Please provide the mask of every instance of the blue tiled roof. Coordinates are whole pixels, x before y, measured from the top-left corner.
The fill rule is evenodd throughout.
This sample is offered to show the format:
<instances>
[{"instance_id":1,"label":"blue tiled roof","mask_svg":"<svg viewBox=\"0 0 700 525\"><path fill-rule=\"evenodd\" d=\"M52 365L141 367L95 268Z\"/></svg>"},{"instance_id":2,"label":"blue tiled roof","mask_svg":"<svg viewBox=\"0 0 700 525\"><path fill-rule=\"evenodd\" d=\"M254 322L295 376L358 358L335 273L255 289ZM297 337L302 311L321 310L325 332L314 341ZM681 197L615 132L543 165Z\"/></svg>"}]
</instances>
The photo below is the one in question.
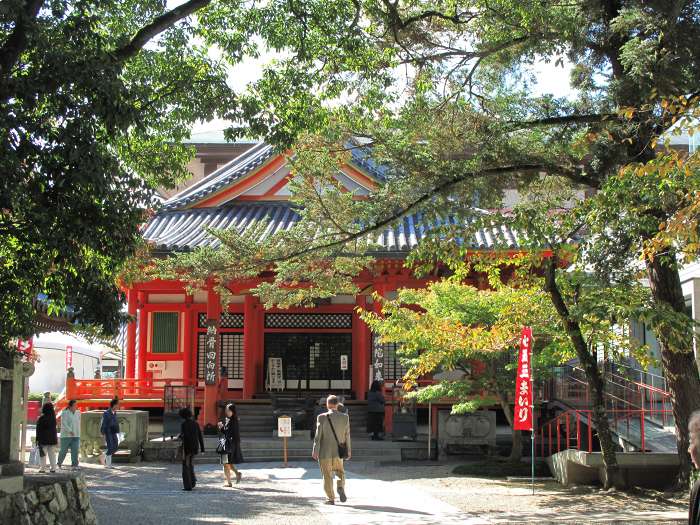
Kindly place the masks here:
<instances>
[{"instance_id":1,"label":"blue tiled roof","mask_svg":"<svg viewBox=\"0 0 700 525\"><path fill-rule=\"evenodd\" d=\"M259 143L210 174L195 184L176 195L164 203L162 209L171 210L182 208L200 201L227 187L237 180L247 175L262 165L272 157L275 152L273 147L264 143Z\"/></svg>"},{"instance_id":2,"label":"blue tiled roof","mask_svg":"<svg viewBox=\"0 0 700 525\"><path fill-rule=\"evenodd\" d=\"M197 208L175 211L161 211L153 217L144 230L143 236L159 250L174 251L183 251L205 246L216 247L220 242L207 232L205 228L222 229L236 228L241 233L260 221L269 221L263 238L272 233L288 230L301 219L292 203L276 201L234 202L217 207ZM370 234L369 238L377 245L379 253L405 253L416 247L430 229L449 224L455 224L455 220L451 218L437 221L425 221L420 214L412 214L403 218L394 227ZM477 230L468 244L475 249L518 248L518 235L506 226Z\"/></svg>"}]
</instances>

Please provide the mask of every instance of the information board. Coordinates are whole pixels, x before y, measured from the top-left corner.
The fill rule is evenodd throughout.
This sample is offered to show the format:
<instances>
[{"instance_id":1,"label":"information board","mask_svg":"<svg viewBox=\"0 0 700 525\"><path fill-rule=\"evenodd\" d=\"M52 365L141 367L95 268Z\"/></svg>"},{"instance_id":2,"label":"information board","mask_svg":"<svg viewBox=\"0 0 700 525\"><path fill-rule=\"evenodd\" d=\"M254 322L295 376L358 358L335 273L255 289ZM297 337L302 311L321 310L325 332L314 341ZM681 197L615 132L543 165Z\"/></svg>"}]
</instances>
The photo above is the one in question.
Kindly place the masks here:
<instances>
[{"instance_id":1,"label":"information board","mask_svg":"<svg viewBox=\"0 0 700 525\"><path fill-rule=\"evenodd\" d=\"M348 370L348 356L346 355L341 355L340 358L340 368L343 372L344 371Z\"/></svg>"},{"instance_id":2,"label":"information board","mask_svg":"<svg viewBox=\"0 0 700 525\"><path fill-rule=\"evenodd\" d=\"M272 357L268 359L268 388L271 390L275 389L282 390L284 389L283 365L282 358L274 358Z\"/></svg>"},{"instance_id":3,"label":"information board","mask_svg":"<svg viewBox=\"0 0 700 525\"><path fill-rule=\"evenodd\" d=\"M279 416L278 419L278 437L292 437L292 421L291 417L287 416Z\"/></svg>"}]
</instances>

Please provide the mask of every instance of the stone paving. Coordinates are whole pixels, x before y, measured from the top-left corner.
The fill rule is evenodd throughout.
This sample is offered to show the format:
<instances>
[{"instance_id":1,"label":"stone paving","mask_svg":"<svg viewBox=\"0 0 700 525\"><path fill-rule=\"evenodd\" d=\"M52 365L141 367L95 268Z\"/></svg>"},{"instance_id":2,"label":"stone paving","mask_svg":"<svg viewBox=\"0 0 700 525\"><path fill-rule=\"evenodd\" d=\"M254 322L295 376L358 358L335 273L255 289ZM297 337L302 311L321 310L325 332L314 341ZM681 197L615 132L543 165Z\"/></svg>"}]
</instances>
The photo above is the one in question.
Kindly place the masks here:
<instances>
[{"instance_id":1,"label":"stone paving","mask_svg":"<svg viewBox=\"0 0 700 525\"><path fill-rule=\"evenodd\" d=\"M458 502L450 503L437 492L405 479L401 483L374 479L371 471L385 467L348 463L347 500L346 504L325 505L318 466L314 462L291 463L289 468L282 468L279 463L249 463L242 465L243 482L233 488L224 488L220 468L213 465L197 465L198 486L193 492L182 492L179 464L149 464L125 465L114 471L105 470L98 466L86 465L84 471L94 509L102 525L181 524L205 524L344 525L382 524L387 525L461 524L528 523L682 523L686 516L678 507L664 511L635 513L633 508L620 508L620 513L611 512L581 511L558 514L555 509L541 509L537 512L477 512ZM490 497L478 492L474 494L464 493L463 499ZM495 497L509 498L504 492ZM406 475L413 470L402 467ZM353 468L363 475L352 473ZM524 486L515 491L526 491Z\"/></svg>"}]
</instances>

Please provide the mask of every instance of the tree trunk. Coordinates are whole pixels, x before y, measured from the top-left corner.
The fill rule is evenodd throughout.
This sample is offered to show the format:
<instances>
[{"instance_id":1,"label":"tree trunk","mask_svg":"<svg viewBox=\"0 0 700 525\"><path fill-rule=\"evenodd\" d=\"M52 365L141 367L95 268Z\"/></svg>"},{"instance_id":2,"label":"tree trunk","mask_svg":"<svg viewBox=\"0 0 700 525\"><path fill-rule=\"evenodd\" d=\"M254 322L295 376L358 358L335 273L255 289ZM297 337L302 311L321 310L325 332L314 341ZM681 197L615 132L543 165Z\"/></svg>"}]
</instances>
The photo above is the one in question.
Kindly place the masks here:
<instances>
[{"instance_id":1,"label":"tree trunk","mask_svg":"<svg viewBox=\"0 0 700 525\"><path fill-rule=\"evenodd\" d=\"M605 489L618 484L618 475L619 469L615 451L615 447L610 430L609 423L605 407L605 384L598 365L596 356L589 352L588 347L583 337L579 324L571 318L569 311L556 282L556 271L558 260L555 254L545 262L545 287L555 308L563 323L568 336L573 345L580 363L584 370L590 391L591 415L592 422L596 429L601 448L605 472L603 482Z\"/></svg>"},{"instance_id":2,"label":"tree trunk","mask_svg":"<svg viewBox=\"0 0 700 525\"><path fill-rule=\"evenodd\" d=\"M672 404L680 466L678 480L678 486L683 487L688 486L691 464L688 449L689 444L688 427L689 417L693 410L700 408L700 378L694 355L691 332L685 341L673 340L662 327L654 327L659 344L664 372L672 398ZM685 315L685 303L674 252L664 260L657 256L647 261L647 272L653 297L656 304L664 306Z\"/></svg>"}]
</instances>

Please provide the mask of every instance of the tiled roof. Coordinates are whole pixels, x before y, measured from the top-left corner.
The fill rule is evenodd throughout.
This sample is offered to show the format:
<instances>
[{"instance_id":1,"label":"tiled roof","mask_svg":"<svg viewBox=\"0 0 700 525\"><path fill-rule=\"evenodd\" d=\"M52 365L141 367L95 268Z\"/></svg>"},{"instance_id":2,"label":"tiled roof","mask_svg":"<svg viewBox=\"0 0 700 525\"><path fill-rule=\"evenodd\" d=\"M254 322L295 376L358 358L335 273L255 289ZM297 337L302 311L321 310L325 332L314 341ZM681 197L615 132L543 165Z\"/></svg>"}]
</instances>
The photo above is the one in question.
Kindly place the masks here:
<instances>
[{"instance_id":1,"label":"tiled roof","mask_svg":"<svg viewBox=\"0 0 700 525\"><path fill-rule=\"evenodd\" d=\"M202 200L230 185L237 180L247 175L262 165L273 156L275 152L273 147L264 143L259 143L202 179L202 180L174 196L163 204L163 209L170 210L178 209Z\"/></svg>"},{"instance_id":2,"label":"tiled roof","mask_svg":"<svg viewBox=\"0 0 700 525\"><path fill-rule=\"evenodd\" d=\"M208 233L204 228L223 229L237 228L241 233L259 221L270 221L263 237L272 233L290 229L300 218L292 204L287 202L238 202L234 202L222 206L207 208L198 208L176 211L163 210L156 214L147 225L143 233L144 238L154 245L156 249L170 251L182 251L204 246L217 246L219 242ZM395 226L378 233L371 234L370 239L379 246L378 253L405 253L416 247L431 228L455 223L454 219L435 221L423 221L420 214L407 215ZM478 230L468 243L473 249L518 248L518 235L506 226Z\"/></svg>"}]
</instances>

